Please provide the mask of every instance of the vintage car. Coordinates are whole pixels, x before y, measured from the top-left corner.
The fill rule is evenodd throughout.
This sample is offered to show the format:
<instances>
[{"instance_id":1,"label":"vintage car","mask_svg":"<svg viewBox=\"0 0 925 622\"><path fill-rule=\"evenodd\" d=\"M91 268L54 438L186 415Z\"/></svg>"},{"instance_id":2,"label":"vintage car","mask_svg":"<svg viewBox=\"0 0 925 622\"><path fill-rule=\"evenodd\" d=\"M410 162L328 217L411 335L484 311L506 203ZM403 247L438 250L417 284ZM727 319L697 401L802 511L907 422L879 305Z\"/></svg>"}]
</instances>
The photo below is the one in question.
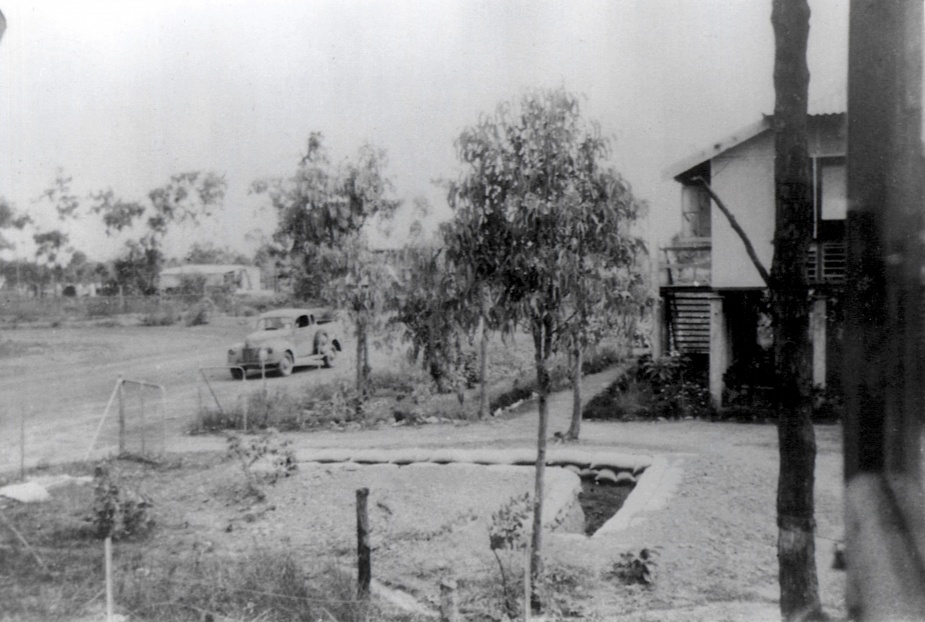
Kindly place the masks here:
<instances>
[{"instance_id":1,"label":"vintage car","mask_svg":"<svg viewBox=\"0 0 925 622\"><path fill-rule=\"evenodd\" d=\"M235 343L227 352L227 362L233 378L240 379L250 371L272 370L283 376L289 376L295 366L318 366L331 367L342 348L339 338L339 324L331 319L331 315L322 309L287 308L270 311L262 314L256 320L255 331L246 336L245 342Z\"/></svg>"}]
</instances>

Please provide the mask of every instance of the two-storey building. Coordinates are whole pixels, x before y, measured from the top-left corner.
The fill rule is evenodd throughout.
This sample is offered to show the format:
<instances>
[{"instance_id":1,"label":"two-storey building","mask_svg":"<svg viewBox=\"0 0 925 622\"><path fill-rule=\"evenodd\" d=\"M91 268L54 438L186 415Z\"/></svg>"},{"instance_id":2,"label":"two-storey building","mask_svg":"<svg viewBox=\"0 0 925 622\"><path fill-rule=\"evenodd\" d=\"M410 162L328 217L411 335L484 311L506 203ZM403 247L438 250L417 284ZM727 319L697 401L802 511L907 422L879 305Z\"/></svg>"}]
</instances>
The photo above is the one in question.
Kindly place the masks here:
<instances>
[{"instance_id":1,"label":"two-storey building","mask_svg":"<svg viewBox=\"0 0 925 622\"><path fill-rule=\"evenodd\" d=\"M759 361L767 358L769 332L766 311L766 286L746 252L744 244L721 211L714 206L704 186L705 181L729 209L747 235L763 265L770 271L775 218L773 118L768 116L673 166L667 173L681 185L682 230L670 245L660 249L661 349L709 357L710 391L716 405L722 404L733 375L742 378L746 370L760 368ZM846 115L838 111L809 115L809 153L812 160L814 185L814 220L813 243L805 262L812 300L813 377L815 385L838 385L838 359L841 348L840 296L845 271L846 166ZM751 378L747 382L761 384L761 379Z\"/></svg>"}]
</instances>

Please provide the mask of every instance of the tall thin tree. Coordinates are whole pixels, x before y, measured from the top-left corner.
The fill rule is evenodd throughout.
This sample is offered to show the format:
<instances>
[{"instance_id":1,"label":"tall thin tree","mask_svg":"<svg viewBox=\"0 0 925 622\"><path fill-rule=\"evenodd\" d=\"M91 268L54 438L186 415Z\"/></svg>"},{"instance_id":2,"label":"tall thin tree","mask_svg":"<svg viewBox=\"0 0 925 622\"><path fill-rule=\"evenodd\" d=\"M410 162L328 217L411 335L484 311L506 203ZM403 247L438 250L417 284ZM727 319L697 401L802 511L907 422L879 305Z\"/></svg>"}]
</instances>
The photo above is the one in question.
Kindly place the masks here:
<instances>
[{"instance_id":1,"label":"tall thin tree","mask_svg":"<svg viewBox=\"0 0 925 622\"><path fill-rule=\"evenodd\" d=\"M778 406L779 474L777 497L778 550L781 615L786 621L823 619L815 561L814 478L816 447L812 416L811 342L809 336L810 299L805 270L805 262L813 230L813 184L811 163L808 152L807 107L809 72L806 57L809 29L810 9L806 0L773 0L772 19L775 41L774 84L776 96L774 115L775 156L775 219L774 252L770 277L772 314L775 322L774 360Z\"/></svg>"}]
</instances>

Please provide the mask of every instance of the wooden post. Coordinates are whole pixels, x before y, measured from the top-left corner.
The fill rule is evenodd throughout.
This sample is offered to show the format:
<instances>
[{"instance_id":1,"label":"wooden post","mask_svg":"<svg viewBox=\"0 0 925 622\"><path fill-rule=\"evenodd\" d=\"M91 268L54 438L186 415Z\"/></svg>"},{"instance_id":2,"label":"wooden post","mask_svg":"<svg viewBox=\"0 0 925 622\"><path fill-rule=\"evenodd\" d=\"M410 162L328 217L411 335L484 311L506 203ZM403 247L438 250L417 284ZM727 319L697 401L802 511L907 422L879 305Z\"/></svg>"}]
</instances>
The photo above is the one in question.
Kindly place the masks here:
<instances>
[{"instance_id":1,"label":"wooden post","mask_svg":"<svg viewBox=\"0 0 925 622\"><path fill-rule=\"evenodd\" d=\"M25 479L25 452L26 454L25 445L25 412L21 411L20 430L20 479L24 481Z\"/></svg>"},{"instance_id":2,"label":"wooden post","mask_svg":"<svg viewBox=\"0 0 925 622\"><path fill-rule=\"evenodd\" d=\"M459 612L458 611L457 584L455 580L451 579L443 579L440 584L440 622L460 622Z\"/></svg>"},{"instance_id":3,"label":"wooden post","mask_svg":"<svg viewBox=\"0 0 925 622\"><path fill-rule=\"evenodd\" d=\"M249 399L249 395L245 389L243 396L243 420L242 424L243 430L246 433L248 429L248 417ZM244 375L242 381L246 383L246 371L244 371Z\"/></svg>"},{"instance_id":4,"label":"wooden post","mask_svg":"<svg viewBox=\"0 0 925 622\"><path fill-rule=\"evenodd\" d=\"M114 603L112 577L112 560L111 537L107 536L104 542L105 568L106 613L106 618L107 622L112 622L114 619Z\"/></svg>"},{"instance_id":5,"label":"wooden post","mask_svg":"<svg viewBox=\"0 0 925 622\"><path fill-rule=\"evenodd\" d=\"M140 413L141 425L141 455L144 456L146 452L146 431L145 408L144 391L146 386L142 385L138 385L139 396L141 415Z\"/></svg>"},{"instance_id":6,"label":"wooden post","mask_svg":"<svg viewBox=\"0 0 925 622\"><path fill-rule=\"evenodd\" d=\"M125 453L125 416L124 393L124 381L122 376L120 375L118 379L119 418L119 454L121 455Z\"/></svg>"},{"instance_id":7,"label":"wooden post","mask_svg":"<svg viewBox=\"0 0 925 622\"><path fill-rule=\"evenodd\" d=\"M531 607L530 603L531 599L530 564L531 558L530 551L530 547L525 547L524 581L524 618L525 622L530 622L531 614Z\"/></svg>"},{"instance_id":8,"label":"wooden post","mask_svg":"<svg viewBox=\"0 0 925 622\"><path fill-rule=\"evenodd\" d=\"M371 574L371 551L369 537L369 526L367 504L369 488L361 488L356 490L357 534L358 578L358 596L362 599L368 598L370 592Z\"/></svg>"}]
</instances>

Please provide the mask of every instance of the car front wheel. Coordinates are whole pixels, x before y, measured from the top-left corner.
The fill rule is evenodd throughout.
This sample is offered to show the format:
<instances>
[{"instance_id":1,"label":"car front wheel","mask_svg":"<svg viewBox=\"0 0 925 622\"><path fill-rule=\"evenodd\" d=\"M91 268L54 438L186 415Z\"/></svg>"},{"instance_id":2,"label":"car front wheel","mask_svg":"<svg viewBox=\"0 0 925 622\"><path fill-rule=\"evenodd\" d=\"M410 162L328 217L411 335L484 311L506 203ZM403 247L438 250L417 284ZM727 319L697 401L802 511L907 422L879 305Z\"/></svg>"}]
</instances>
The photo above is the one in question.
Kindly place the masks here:
<instances>
[{"instance_id":1,"label":"car front wheel","mask_svg":"<svg viewBox=\"0 0 925 622\"><path fill-rule=\"evenodd\" d=\"M244 370L239 367L233 367L230 369L231 377L235 380L241 380L244 378L245 374Z\"/></svg>"},{"instance_id":2,"label":"car front wheel","mask_svg":"<svg viewBox=\"0 0 925 622\"><path fill-rule=\"evenodd\" d=\"M286 352L284 356L281 360L279 364L278 369L279 375L285 377L291 375L293 369L294 363L293 357L291 353Z\"/></svg>"}]
</instances>

